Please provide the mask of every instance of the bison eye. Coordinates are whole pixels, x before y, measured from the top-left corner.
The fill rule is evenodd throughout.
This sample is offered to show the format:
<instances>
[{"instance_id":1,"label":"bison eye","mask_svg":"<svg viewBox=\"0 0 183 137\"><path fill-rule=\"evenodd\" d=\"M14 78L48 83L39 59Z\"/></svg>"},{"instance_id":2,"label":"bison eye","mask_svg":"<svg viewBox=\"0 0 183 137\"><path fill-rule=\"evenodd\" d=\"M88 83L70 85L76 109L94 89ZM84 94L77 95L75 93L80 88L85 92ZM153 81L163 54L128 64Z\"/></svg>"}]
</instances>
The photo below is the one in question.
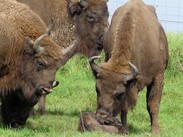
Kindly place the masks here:
<instances>
[{"instance_id":1,"label":"bison eye","mask_svg":"<svg viewBox=\"0 0 183 137\"><path fill-rule=\"evenodd\" d=\"M116 92L115 97L117 100L121 100L121 98L124 94L124 92L120 92L122 93L117 93Z\"/></svg>"},{"instance_id":2,"label":"bison eye","mask_svg":"<svg viewBox=\"0 0 183 137\"><path fill-rule=\"evenodd\" d=\"M87 17L87 21L90 23L94 22L94 20L95 20L93 16L89 15Z\"/></svg>"},{"instance_id":3,"label":"bison eye","mask_svg":"<svg viewBox=\"0 0 183 137\"><path fill-rule=\"evenodd\" d=\"M44 62L38 60L36 65L38 66L36 66L38 71L39 71L45 68L46 66Z\"/></svg>"}]
</instances>

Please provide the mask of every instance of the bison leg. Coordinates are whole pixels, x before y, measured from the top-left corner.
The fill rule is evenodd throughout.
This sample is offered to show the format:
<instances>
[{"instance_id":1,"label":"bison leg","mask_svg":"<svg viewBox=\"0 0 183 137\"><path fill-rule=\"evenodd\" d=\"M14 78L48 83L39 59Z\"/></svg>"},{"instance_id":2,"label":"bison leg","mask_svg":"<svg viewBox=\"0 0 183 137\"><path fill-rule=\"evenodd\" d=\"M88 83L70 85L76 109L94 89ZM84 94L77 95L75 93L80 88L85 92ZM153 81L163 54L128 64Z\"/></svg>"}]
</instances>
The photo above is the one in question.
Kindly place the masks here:
<instances>
[{"instance_id":1,"label":"bison leg","mask_svg":"<svg viewBox=\"0 0 183 137\"><path fill-rule=\"evenodd\" d=\"M158 118L159 109L161 98L163 86L163 76L165 75L161 74L158 74L150 85L147 86L146 103L147 101L147 109L150 116L151 123L152 129L152 133L157 134L159 133L159 129Z\"/></svg>"},{"instance_id":2,"label":"bison leg","mask_svg":"<svg viewBox=\"0 0 183 137\"><path fill-rule=\"evenodd\" d=\"M129 128L128 130L127 117L128 109L133 109L136 104L138 96L138 90L136 86L136 83L131 83L130 85L129 83L127 90L128 88L127 93L123 99L122 98L121 111L121 119L122 125L124 126L125 132L123 133L128 134Z\"/></svg>"},{"instance_id":3,"label":"bison leg","mask_svg":"<svg viewBox=\"0 0 183 137\"><path fill-rule=\"evenodd\" d=\"M121 121L124 128L124 129L123 133L126 134L128 134L129 131L127 121L127 115L128 111L127 113L128 109L127 111L122 111L121 114Z\"/></svg>"},{"instance_id":4,"label":"bison leg","mask_svg":"<svg viewBox=\"0 0 183 137\"><path fill-rule=\"evenodd\" d=\"M34 116L35 114L35 112L34 107L33 107L30 113L30 115Z\"/></svg>"},{"instance_id":5,"label":"bison leg","mask_svg":"<svg viewBox=\"0 0 183 137\"><path fill-rule=\"evenodd\" d=\"M46 99L46 95L43 95L39 98L38 103L38 112L42 115L44 115L46 113L45 108Z\"/></svg>"}]
</instances>

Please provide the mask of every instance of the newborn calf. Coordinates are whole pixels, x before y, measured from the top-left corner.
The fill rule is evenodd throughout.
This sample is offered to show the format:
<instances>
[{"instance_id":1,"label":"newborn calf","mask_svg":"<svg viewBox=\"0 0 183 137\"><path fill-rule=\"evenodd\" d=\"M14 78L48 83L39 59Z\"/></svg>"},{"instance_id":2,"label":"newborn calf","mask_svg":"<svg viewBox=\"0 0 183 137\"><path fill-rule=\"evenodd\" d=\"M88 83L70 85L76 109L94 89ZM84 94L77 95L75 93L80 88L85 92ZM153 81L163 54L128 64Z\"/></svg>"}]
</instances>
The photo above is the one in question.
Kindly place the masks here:
<instances>
[{"instance_id":1,"label":"newborn calf","mask_svg":"<svg viewBox=\"0 0 183 137\"><path fill-rule=\"evenodd\" d=\"M78 126L78 130L82 132L87 131L101 131L108 132L114 134L124 134L124 129L121 123L118 119L114 117L110 117L102 118L93 113L88 112L84 112L80 114L79 124Z\"/></svg>"}]
</instances>

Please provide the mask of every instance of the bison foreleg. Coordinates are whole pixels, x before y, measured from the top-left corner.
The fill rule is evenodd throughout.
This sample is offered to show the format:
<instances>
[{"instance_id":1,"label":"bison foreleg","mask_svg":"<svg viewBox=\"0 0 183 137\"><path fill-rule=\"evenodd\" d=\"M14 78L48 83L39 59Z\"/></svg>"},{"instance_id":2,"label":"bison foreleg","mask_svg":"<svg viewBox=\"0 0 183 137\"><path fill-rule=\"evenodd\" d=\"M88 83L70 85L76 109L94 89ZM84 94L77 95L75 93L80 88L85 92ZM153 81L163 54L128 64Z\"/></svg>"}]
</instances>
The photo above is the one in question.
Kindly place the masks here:
<instances>
[{"instance_id":1,"label":"bison foreleg","mask_svg":"<svg viewBox=\"0 0 183 137\"><path fill-rule=\"evenodd\" d=\"M133 82L128 85L125 97L122 99L121 108L121 120L123 127L124 125L125 132L127 135L129 128L128 130L127 117L128 109L133 109L136 104L138 96L138 90L135 82Z\"/></svg>"},{"instance_id":2,"label":"bison foreleg","mask_svg":"<svg viewBox=\"0 0 183 137\"><path fill-rule=\"evenodd\" d=\"M125 111L122 110L121 115L121 120L123 127L123 132L124 134L128 134L129 131L127 121L127 114L128 112L127 111L129 110Z\"/></svg>"},{"instance_id":3,"label":"bison foreleg","mask_svg":"<svg viewBox=\"0 0 183 137\"><path fill-rule=\"evenodd\" d=\"M162 92L163 86L163 73L159 74L158 74L153 81L148 87L147 85L147 93L146 97L147 107L148 112L150 116L152 129L152 133L158 134L159 132L158 116L160 103L161 99Z\"/></svg>"}]
</instances>

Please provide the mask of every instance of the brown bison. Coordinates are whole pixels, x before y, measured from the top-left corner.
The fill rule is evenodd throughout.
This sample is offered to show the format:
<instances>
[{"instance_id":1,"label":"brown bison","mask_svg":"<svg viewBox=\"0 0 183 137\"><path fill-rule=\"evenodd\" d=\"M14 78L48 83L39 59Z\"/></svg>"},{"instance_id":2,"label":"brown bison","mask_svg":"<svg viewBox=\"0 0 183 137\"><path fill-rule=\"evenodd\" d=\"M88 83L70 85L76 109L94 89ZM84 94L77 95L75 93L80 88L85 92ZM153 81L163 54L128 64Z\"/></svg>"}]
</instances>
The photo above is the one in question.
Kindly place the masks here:
<instances>
[{"instance_id":1,"label":"brown bison","mask_svg":"<svg viewBox=\"0 0 183 137\"><path fill-rule=\"evenodd\" d=\"M59 68L62 63L62 59L64 55L60 48L60 46L53 42L49 36L50 31L47 32L46 24L31 10L25 5L12 0L0 0L0 86L1 108L2 118L4 123L13 127L17 127L23 125L26 121L29 115L31 110L38 100L39 97L43 94L51 92L53 87L54 87L59 83L55 81L55 76L56 72Z\"/></svg>"},{"instance_id":2,"label":"brown bison","mask_svg":"<svg viewBox=\"0 0 183 137\"><path fill-rule=\"evenodd\" d=\"M88 112L84 112L80 114L79 124L78 127L78 131L82 132L87 131L101 131L110 133L115 134L123 134L124 130L124 128L118 119L114 117L102 117L92 113Z\"/></svg>"},{"instance_id":3,"label":"brown bison","mask_svg":"<svg viewBox=\"0 0 183 137\"><path fill-rule=\"evenodd\" d=\"M89 61L93 72L96 79L97 105L97 114L100 115L100 114L104 115L115 116L119 113L121 114L121 121L123 126L125 127L126 133L128 133L127 117L128 109L133 108L135 105L137 100L138 92L147 87L147 93L146 97L147 105L147 109L149 113L151 122L152 130L153 133L159 133L158 115L163 86L164 72L167 66L168 60L168 45L166 37L164 31L157 18L155 11L152 7L145 4L140 0L131 0L123 6L116 10L114 14L112 19L112 23L106 36L104 45L107 56L107 62L103 63L99 66L94 63L94 60L99 57L92 57Z\"/></svg>"},{"instance_id":4,"label":"brown bison","mask_svg":"<svg viewBox=\"0 0 183 137\"><path fill-rule=\"evenodd\" d=\"M95 56L93 55L98 55L101 51L103 47L103 38L108 28L108 17L109 15L107 5L107 0L53 0L16 0L19 2L23 3L27 5L42 18L44 22L48 25L53 18L55 24L55 28L52 33L52 37L54 41L58 44L63 47L67 47L71 44L74 39L76 39L78 44L77 44L76 48L72 54L68 59L72 57L74 54L78 53L83 54L88 57Z\"/></svg>"},{"instance_id":5,"label":"brown bison","mask_svg":"<svg viewBox=\"0 0 183 137\"><path fill-rule=\"evenodd\" d=\"M98 55L102 51L103 47L103 41L104 35L108 28L108 17L109 15L107 5L107 0L46 0L48 1L42 0L16 0L29 5L31 9L37 13L43 20L48 25L51 19L54 19L55 28L53 31L52 36L53 40L62 47L66 47L72 43L73 39L76 39L77 46L67 55L65 60L70 59L74 54L78 53L83 54L88 57ZM42 96L38 103L38 110L41 114L45 114L45 96Z\"/></svg>"}]
</instances>

